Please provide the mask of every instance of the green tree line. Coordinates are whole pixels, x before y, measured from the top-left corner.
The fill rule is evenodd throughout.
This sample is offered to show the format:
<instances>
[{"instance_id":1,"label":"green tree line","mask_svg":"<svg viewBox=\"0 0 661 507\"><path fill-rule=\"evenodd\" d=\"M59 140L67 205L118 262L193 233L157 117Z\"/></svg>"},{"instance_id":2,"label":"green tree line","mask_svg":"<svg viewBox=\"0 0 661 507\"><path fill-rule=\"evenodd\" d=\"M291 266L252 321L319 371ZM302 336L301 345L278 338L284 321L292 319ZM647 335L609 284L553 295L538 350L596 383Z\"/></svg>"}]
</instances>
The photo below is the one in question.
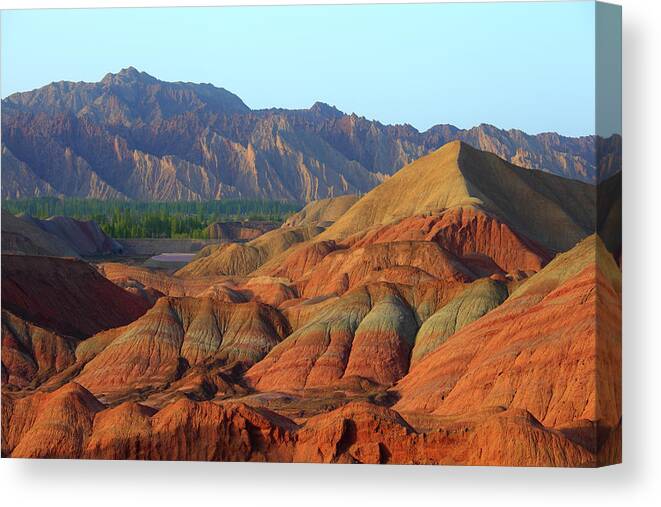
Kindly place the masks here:
<instances>
[{"instance_id":1,"label":"green tree line","mask_svg":"<svg viewBox=\"0 0 661 507\"><path fill-rule=\"evenodd\" d=\"M194 202L147 202L74 198L41 197L15 200L3 200L2 208L14 214L23 213L38 218L47 218L53 216L65 216L81 220L95 220L105 233L115 238L184 238L207 239L207 226L216 222L253 220L282 222L289 216L299 210L301 206L294 203L254 199L228 199L216 201Z\"/></svg>"}]
</instances>

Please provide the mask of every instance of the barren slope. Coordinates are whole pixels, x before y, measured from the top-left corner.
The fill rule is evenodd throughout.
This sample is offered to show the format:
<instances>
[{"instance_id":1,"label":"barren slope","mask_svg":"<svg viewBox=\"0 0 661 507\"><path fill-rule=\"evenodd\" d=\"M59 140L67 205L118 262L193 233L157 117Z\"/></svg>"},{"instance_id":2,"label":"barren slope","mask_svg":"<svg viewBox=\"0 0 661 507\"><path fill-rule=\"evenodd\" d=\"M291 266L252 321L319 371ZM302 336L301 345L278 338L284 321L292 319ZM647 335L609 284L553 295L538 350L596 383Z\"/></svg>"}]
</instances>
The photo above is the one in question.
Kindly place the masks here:
<instances>
[{"instance_id":1,"label":"barren slope","mask_svg":"<svg viewBox=\"0 0 661 507\"><path fill-rule=\"evenodd\" d=\"M102 276L90 265L80 260L48 257L2 254L2 306L20 318L63 335L84 338L105 329L129 323L145 313L150 305L147 301L117 286Z\"/></svg>"},{"instance_id":2,"label":"barren slope","mask_svg":"<svg viewBox=\"0 0 661 507\"><path fill-rule=\"evenodd\" d=\"M491 154L477 150L456 140L403 168L393 176L363 197L331 227L320 235L318 239L343 239L355 233L376 225L383 225L411 216L466 205L479 206L509 224L521 234L550 249L564 251L595 230L596 194L593 186L543 173L516 167Z\"/></svg>"}]
</instances>

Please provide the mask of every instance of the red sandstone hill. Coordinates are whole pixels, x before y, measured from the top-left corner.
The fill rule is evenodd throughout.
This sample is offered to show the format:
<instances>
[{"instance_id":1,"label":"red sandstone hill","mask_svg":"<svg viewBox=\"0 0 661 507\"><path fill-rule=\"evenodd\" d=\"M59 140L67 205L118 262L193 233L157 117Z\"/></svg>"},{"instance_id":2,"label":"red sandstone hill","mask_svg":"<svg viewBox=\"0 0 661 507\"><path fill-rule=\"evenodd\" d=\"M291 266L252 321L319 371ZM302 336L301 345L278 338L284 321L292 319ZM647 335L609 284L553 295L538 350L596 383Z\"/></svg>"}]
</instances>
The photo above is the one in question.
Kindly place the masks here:
<instances>
[{"instance_id":1,"label":"red sandstone hill","mask_svg":"<svg viewBox=\"0 0 661 507\"><path fill-rule=\"evenodd\" d=\"M215 403L181 399L158 411L134 402L125 402L113 408L106 408L79 384L71 383L51 393L38 393L18 401L9 396L3 397L3 426L2 455L16 457L69 457L93 459L203 460L226 461L265 461L337 463L467 464L471 465L540 466L594 466L595 458L589 451L567 439L562 433L545 428L526 411L496 411L473 414L463 421L442 420L434 429L417 430L393 410L364 402L354 402L327 413L313 417L300 426L270 410L233 402Z\"/></svg>"},{"instance_id":2,"label":"red sandstone hill","mask_svg":"<svg viewBox=\"0 0 661 507\"><path fill-rule=\"evenodd\" d=\"M591 440L597 440L596 425L612 431L619 425L621 414L620 367L620 270L597 236L591 236L568 252L561 255L515 290L502 305L448 338L435 350L415 364L395 388L400 398L394 408L404 412L455 415L492 407L519 408L527 410L544 425L579 432L584 422L590 422Z\"/></svg>"},{"instance_id":3,"label":"red sandstone hill","mask_svg":"<svg viewBox=\"0 0 661 507\"><path fill-rule=\"evenodd\" d=\"M25 320L58 333L80 339L85 338L102 330L126 324L143 315L150 305L145 300L117 286L105 278L89 264L76 259L2 254L2 307Z\"/></svg>"},{"instance_id":4,"label":"red sandstone hill","mask_svg":"<svg viewBox=\"0 0 661 507\"><path fill-rule=\"evenodd\" d=\"M419 283L423 280L447 280L467 282L480 277L496 275L513 279L539 271L552 256L547 250L515 232L506 224L475 207L459 207L435 214L418 215L358 233L340 242L332 240L313 241L292 249L262 267L254 273L286 278L295 284L301 296L312 297L344 293L354 287L373 281L388 281L406 284Z\"/></svg>"},{"instance_id":5,"label":"red sandstone hill","mask_svg":"<svg viewBox=\"0 0 661 507\"><path fill-rule=\"evenodd\" d=\"M180 378L188 368L212 358L228 365L239 364L249 366L260 360L268 351L289 333L288 323L278 311L269 306L253 302L243 303L229 303L210 298L168 298L160 298L153 308L136 321L113 333L107 344L95 352L95 357L87 363L76 381L98 395L116 395L163 387Z\"/></svg>"},{"instance_id":6,"label":"red sandstone hill","mask_svg":"<svg viewBox=\"0 0 661 507\"><path fill-rule=\"evenodd\" d=\"M372 282L350 290L342 296L290 302L283 310L287 316L299 305L313 307L309 313L298 313L299 326L261 360L255 344L265 343L264 352L288 334L287 322L272 309L252 303L227 303L209 298L161 298L154 309L131 324L104 332L78 345L76 361L86 363L76 381L51 392L3 393L3 455L19 457L73 457L119 459L185 459L325 462L330 463L428 463L531 466L590 466L619 460L620 385L609 380L619 378L619 321L606 310L619 307L620 271L597 237L590 237L521 283L509 285L487 278L472 282L432 279L415 284ZM216 368L236 358L255 363L244 376L271 409L255 406L246 389ZM396 402L392 408L384 408L383 386L393 385ZM596 335L595 315L603 314L604 334ZM338 398L331 393L365 392L355 401L345 394ZM297 412L303 414L294 422L277 411ZM595 368L608 372L596 386ZM115 405L127 397L146 399L142 404L130 401ZM90 392L94 392L113 407L107 409ZM229 397L245 402L223 401Z\"/></svg>"}]
</instances>

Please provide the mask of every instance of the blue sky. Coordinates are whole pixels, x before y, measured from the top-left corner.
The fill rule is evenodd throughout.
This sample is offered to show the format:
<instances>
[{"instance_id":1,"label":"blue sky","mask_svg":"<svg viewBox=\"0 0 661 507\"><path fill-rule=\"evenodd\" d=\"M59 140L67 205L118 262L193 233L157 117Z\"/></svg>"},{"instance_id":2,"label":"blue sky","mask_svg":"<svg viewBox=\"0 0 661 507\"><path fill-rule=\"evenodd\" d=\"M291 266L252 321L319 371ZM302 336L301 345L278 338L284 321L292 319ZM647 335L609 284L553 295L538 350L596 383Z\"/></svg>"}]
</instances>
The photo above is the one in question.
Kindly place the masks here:
<instances>
[{"instance_id":1,"label":"blue sky","mask_svg":"<svg viewBox=\"0 0 661 507\"><path fill-rule=\"evenodd\" d=\"M450 123L464 128L487 122L502 128L518 128L531 133L554 131L567 135L584 135L594 133L595 26L593 2L552 2L540 3L371 5L262 7L40 10L2 12L1 95L30 90L58 80L97 81L107 74L131 65L167 81L209 82L238 94L251 108L277 107L306 109L319 99L340 109L386 123L409 123L422 131L437 123Z\"/></svg>"}]
</instances>

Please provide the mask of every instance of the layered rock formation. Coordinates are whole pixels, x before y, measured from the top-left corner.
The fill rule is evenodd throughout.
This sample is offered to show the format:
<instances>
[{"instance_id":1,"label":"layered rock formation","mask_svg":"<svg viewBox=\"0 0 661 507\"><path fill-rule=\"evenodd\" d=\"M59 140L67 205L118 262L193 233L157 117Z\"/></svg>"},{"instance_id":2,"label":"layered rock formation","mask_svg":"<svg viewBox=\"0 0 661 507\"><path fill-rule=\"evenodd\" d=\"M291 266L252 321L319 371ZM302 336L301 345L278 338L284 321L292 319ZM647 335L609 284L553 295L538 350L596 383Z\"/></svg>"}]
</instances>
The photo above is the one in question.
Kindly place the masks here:
<instances>
[{"instance_id":1,"label":"layered rock formation","mask_svg":"<svg viewBox=\"0 0 661 507\"><path fill-rule=\"evenodd\" d=\"M619 425L621 412L619 387L621 346L620 339L620 271L598 237L591 236L573 249L561 255L514 291L502 305L448 338L434 351L415 364L396 388L400 398L395 406L397 410L452 415L493 407L524 408L545 425L565 428L586 421L612 429Z\"/></svg>"},{"instance_id":2,"label":"layered rock formation","mask_svg":"<svg viewBox=\"0 0 661 507\"><path fill-rule=\"evenodd\" d=\"M619 174L596 187L517 167L457 141L415 162L360 198L345 197L312 203L282 226L248 242L209 247L176 275L118 263L101 263L97 270L78 260L28 256L3 256L3 456L126 459L236 460L338 463L394 463L535 466L596 466L621 460L621 273L619 267ZM317 105L314 114L342 119L340 114Z\"/></svg>"},{"instance_id":3,"label":"layered rock formation","mask_svg":"<svg viewBox=\"0 0 661 507\"><path fill-rule=\"evenodd\" d=\"M389 385L403 376L408 369L410 353L414 345L420 315L434 310L427 306L436 306L450 299L461 287L461 283L451 284L445 283L435 287L399 287L393 284L378 283L359 287L324 307L277 346L261 361L251 368L246 374L246 379L259 390L293 390L344 385L361 384L364 380L368 385L379 384Z\"/></svg>"},{"instance_id":4,"label":"layered rock formation","mask_svg":"<svg viewBox=\"0 0 661 507\"><path fill-rule=\"evenodd\" d=\"M26 220L21 217L17 217L3 209L2 212L2 253L18 253L30 255L38 255L68 257L78 257L77 251L63 239L52 234L42 229L30 220Z\"/></svg>"},{"instance_id":5,"label":"layered rock formation","mask_svg":"<svg viewBox=\"0 0 661 507\"><path fill-rule=\"evenodd\" d=\"M115 333L110 342L86 364L76 381L96 394L128 393L163 386L180 378L188 368L212 358L226 365L240 365L249 366L260 360L271 348L282 340L289 332L288 322L273 308L257 303L228 303L209 298L161 298L149 312L139 319Z\"/></svg>"}]
</instances>

